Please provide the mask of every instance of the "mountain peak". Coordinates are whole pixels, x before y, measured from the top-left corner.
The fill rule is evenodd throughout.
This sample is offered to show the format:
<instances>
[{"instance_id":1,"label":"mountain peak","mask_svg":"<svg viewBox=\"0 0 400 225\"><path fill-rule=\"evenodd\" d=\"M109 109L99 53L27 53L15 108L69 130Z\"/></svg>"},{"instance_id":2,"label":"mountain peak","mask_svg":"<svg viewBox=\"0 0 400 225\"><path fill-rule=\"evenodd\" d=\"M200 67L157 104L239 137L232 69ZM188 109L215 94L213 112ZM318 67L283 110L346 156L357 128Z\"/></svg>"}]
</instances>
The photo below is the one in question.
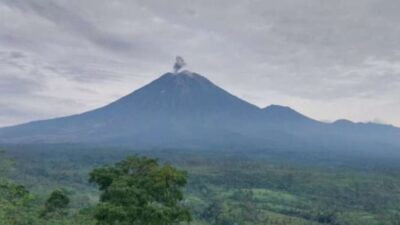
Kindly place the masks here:
<instances>
[{"instance_id":1,"label":"mountain peak","mask_svg":"<svg viewBox=\"0 0 400 225\"><path fill-rule=\"evenodd\" d=\"M339 119L335 121L334 120L333 124L344 125L352 125L355 123L351 121L346 119Z\"/></svg>"},{"instance_id":2,"label":"mountain peak","mask_svg":"<svg viewBox=\"0 0 400 225\"><path fill-rule=\"evenodd\" d=\"M278 105L274 104L272 104L264 108L264 110L269 110L280 111L284 110L282 111L286 110L291 111L296 111L287 106Z\"/></svg>"},{"instance_id":3,"label":"mountain peak","mask_svg":"<svg viewBox=\"0 0 400 225\"><path fill-rule=\"evenodd\" d=\"M177 78L184 78L182 77L189 78L206 79L207 81L207 78L197 73L187 70L182 70L184 71L176 72L169 72L164 74L163 76L171 76Z\"/></svg>"},{"instance_id":4,"label":"mountain peak","mask_svg":"<svg viewBox=\"0 0 400 225\"><path fill-rule=\"evenodd\" d=\"M186 86L195 86L200 85L205 86L214 87L215 85L205 77L199 74L185 70L183 71L174 73L170 72L166 73L151 83L149 84L153 84L156 83L163 86L169 86L170 88L174 88Z\"/></svg>"},{"instance_id":5,"label":"mountain peak","mask_svg":"<svg viewBox=\"0 0 400 225\"><path fill-rule=\"evenodd\" d=\"M271 118L272 119L288 121L308 121L308 122L313 121L315 121L311 119L302 114L287 106L276 105L272 104L272 105L266 107L262 109L267 117Z\"/></svg>"},{"instance_id":6,"label":"mountain peak","mask_svg":"<svg viewBox=\"0 0 400 225\"><path fill-rule=\"evenodd\" d=\"M303 116L303 115L298 112L287 106L284 106L272 104L262 109L266 112L268 112L272 114L281 114Z\"/></svg>"},{"instance_id":7,"label":"mountain peak","mask_svg":"<svg viewBox=\"0 0 400 225\"><path fill-rule=\"evenodd\" d=\"M157 118L163 118L167 115L171 115L164 120L170 120L170 118L187 117L195 115L199 117L205 117L211 115L220 115L245 114L246 112L258 110L255 106L242 100L220 88L203 76L196 73L185 70L184 71L175 73L169 72L164 74L155 80L141 88L107 106L107 111L113 111L115 115L120 114L121 111L130 113L124 113L131 115L138 115L146 111L146 115L158 113Z\"/></svg>"},{"instance_id":8,"label":"mountain peak","mask_svg":"<svg viewBox=\"0 0 400 225\"><path fill-rule=\"evenodd\" d=\"M202 76L188 70L182 70L184 71L173 73L173 74L177 76L191 76L195 75Z\"/></svg>"}]
</instances>

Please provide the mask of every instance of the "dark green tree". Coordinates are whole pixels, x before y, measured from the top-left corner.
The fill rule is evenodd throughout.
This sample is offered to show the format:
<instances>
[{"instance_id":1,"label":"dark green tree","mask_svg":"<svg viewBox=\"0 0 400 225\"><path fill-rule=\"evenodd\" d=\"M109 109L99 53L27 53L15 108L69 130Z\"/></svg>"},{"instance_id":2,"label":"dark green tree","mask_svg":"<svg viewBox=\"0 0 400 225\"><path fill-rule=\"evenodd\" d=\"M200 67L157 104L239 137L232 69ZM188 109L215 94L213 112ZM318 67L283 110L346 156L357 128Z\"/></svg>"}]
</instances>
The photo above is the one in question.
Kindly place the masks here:
<instances>
[{"instance_id":1,"label":"dark green tree","mask_svg":"<svg viewBox=\"0 0 400 225\"><path fill-rule=\"evenodd\" d=\"M51 193L51 194L45 203L45 208L42 213L41 216L47 216L50 214L56 214L61 215L66 214L65 210L68 206L70 202L70 200L63 190L56 190Z\"/></svg>"},{"instance_id":2,"label":"dark green tree","mask_svg":"<svg viewBox=\"0 0 400 225\"><path fill-rule=\"evenodd\" d=\"M144 157L130 157L122 161L111 167L104 167L93 170L90 175L90 181L96 183L101 191L100 202L96 208L95 217L100 225L130 225L134 224L149 225L168 225L191 220L191 216L189 211L183 204L183 195L181 190L186 184L186 173L176 169L169 165L159 165L156 160Z\"/></svg>"}]
</instances>

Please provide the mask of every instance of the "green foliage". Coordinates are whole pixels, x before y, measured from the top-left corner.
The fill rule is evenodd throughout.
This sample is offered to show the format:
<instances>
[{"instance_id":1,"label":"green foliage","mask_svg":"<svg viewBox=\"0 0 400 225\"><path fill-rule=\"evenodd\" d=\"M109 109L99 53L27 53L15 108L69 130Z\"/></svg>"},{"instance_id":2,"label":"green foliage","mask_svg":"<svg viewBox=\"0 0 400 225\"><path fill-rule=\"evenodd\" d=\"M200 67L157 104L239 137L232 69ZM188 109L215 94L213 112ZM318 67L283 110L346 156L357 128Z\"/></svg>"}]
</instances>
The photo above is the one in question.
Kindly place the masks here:
<instances>
[{"instance_id":1,"label":"green foliage","mask_svg":"<svg viewBox=\"0 0 400 225\"><path fill-rule=\"evenodd\" d=\"M41 214L42 217L58 215L66 215L66 211L65 211L68 206L70 202L70 200L63 190L56 190L51 193L50 197L46 200L45 204L45 208Z\"/></svg>"},{"instance_id":2,"label":"green foliage","mask_svg":"<svg viewBox=\"0 0 400 225\"><path fill-rule=\"evenodd\" d=\"M230 225L254 225L258 224L277 225L400 225L400 168L399 159L392 159L334 158L327 154L311 154L305 155L301 152L249 152L244 153L223 152L164 150L141 151L125 149L88 148L64 145L47 146L19 146L6 153L16 161L6 174L13 182L4 175L2 180L7 180L9 194L20 184L29 187L29 193L22 198L17 195L8 195L13 197L5 198L8 206L13 202L19 202L11 215L4 221L5 208L0 209L0 225L93 225L99 222L94 219L101 211L112 221L127 217L134 211L127 207L134 200L128 196L147 191L142 188L135 188L140 180L145 184L156 183L153 179L144 179L144 174L158 174L156 173L143 173L140 179L132 179L123 168L135 168L143 164L143 171L152 171L148 168L163 168L157 162L141 163L137 159L125 166L121 163L114 166L105 166L121 160L134 153L156 158L188 171L187 184L183 190L186 199L177 201L181 207L183 201L193 214L192 225ZM51 214L43 218L38 218L51 192L61 187L71 200L64 214ZM88 173L98 166L96 178L98 186L88 184ZM145 194L145 200L150 198L151 194ZM8 162L6 167L10 168L10 160L5 160ZM104 188L99 193L100 183Z\"/></svg>"},{"instance_id":3,"label":"green foliage","mask_svg":"<svg viewBox=\"0 0 400 225\"><path fill-rule=\"evenodd\" d=\"M67 212L65 210L69 202L69 198L65 196L63 192L58 190L54 191L45 203L45 210L40 212L40 208L42 208L42 203L35 194L30 193L25 186L16 183L8 178L10 168L13 162L6 157L5 157L4 153L0 153L0 166L2 173L0 173L0 225L83 225L81 224L90 225L94 225L93 214L78 211L78 212L71 216L67 216Z\"/></svg>"},{"instance_id":4,"label":"green foliage","mask_svg":"<svg viewBox=\"0 0 400 225\"><path fill-rule=\"evenodd\" d=\"M182 221L190 221L191 217L188 209L182 205L183 195L181 190L186 184L186 174L176 169L169 165L159 165L156 160L143 157L131 157L118 163L112 167L104 167L93 170L90 174L90 181L96 183L101 191L100 199L95 216L99 224L110 225L129 225L133 224L152 225L164 225L175 224Z\"/></svg>"},{"instance_id":5,"label":"green foliage","mask_svg":"<svg viewBox=\"0 0 400 225\"><path fill-rule=\"evenodd\" d=\"M24 212L28 211L31 201L32 203L33 198L25 188L24 186L13 184L15 183L2 183L0 186L0 219L1 223L9 225L29 225L30 220Z\"/></svg>"},{"instance_id":6,"label":"green foliage","mask_svg":"<svg viewBox=\"0 0 400 225\"><path fill-rule=\"evenodd\" d=\"M0 148L0 182L6 182L9 171L13 164L13 161L6 157L5 154L5 150L4 150Z\"/></svg>"},{"instance_id":7,"label":"green foliage","mask_svg":"<svg viewBox=\"0 0 400 225\"><path fill-rule=\"evenodd\" d=\"M26 214L20 213L27 211L28 208L33 199L28 190L24 186L16 184L8 178L8 172L12 165L12 161L7 158L3 150L0 150L0 225L6 224L9 225L28 225L30 221Z\"/></svg>"}]
</instances>

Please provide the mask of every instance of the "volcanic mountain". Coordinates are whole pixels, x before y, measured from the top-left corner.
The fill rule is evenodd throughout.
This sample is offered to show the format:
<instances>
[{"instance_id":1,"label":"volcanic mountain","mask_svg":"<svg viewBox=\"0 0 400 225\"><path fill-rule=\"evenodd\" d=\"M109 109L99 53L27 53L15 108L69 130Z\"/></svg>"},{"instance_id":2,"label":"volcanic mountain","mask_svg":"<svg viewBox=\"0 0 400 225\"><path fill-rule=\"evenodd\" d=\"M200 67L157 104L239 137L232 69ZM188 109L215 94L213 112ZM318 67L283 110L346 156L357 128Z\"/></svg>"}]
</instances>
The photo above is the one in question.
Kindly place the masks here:
<instances>
[{"instance_id":1,"label":"volcanic mountain","mask_svg":"<svg viewBox=\"0 0 400 225\"><path fill-rule=\"evenodd\" d=\"M217 86L201 75L187 71L177 73L167 73L150 83L126 96L119 99L106 106L84 113L66 117L32 122L24 124L0 129L0 143L76 143L121 145L142 148L181 148L204 149L241 149L246 148L261 149L265 148L288 149L313 149L318 148L347 150L350 145L354 149L371 149L380 148L395 149L400 147L400 129L388 125L368 124L358 124L347 121L340 121L333 123L323 123L307 117L288 107L273 105L262 109L236 97Z\"/></svg>"}]
</instances>

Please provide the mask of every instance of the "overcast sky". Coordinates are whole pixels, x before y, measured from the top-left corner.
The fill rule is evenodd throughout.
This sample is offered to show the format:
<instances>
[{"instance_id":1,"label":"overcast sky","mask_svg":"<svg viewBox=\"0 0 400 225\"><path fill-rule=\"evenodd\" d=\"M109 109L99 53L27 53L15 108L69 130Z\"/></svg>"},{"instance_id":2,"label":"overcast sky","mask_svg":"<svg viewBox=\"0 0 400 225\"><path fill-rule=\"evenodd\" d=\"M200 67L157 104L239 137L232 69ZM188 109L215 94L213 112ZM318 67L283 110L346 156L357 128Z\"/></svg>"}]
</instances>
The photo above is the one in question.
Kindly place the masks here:
<instances>
[{"instance_id":1,"label":"overcast sky","mask_svg":"<svg viewBox=\"0 0 400 225\"><path fill-rule=\"evenodd\" d=\"M184 56L189 70L202 74L218 85L237 96L261 107L273 104L287 105L313 118L328 121L345 118L355 121L372 121L400 125L400 1L396 0L269 0L199 0L195 1L159 0L139 0L135 1L111 0L0 0L0 126L4 126L34 120L74 114L99 107L119 98L142 86L166 72L171 71L176 55Z\"/></svg>"}]
</instances>

